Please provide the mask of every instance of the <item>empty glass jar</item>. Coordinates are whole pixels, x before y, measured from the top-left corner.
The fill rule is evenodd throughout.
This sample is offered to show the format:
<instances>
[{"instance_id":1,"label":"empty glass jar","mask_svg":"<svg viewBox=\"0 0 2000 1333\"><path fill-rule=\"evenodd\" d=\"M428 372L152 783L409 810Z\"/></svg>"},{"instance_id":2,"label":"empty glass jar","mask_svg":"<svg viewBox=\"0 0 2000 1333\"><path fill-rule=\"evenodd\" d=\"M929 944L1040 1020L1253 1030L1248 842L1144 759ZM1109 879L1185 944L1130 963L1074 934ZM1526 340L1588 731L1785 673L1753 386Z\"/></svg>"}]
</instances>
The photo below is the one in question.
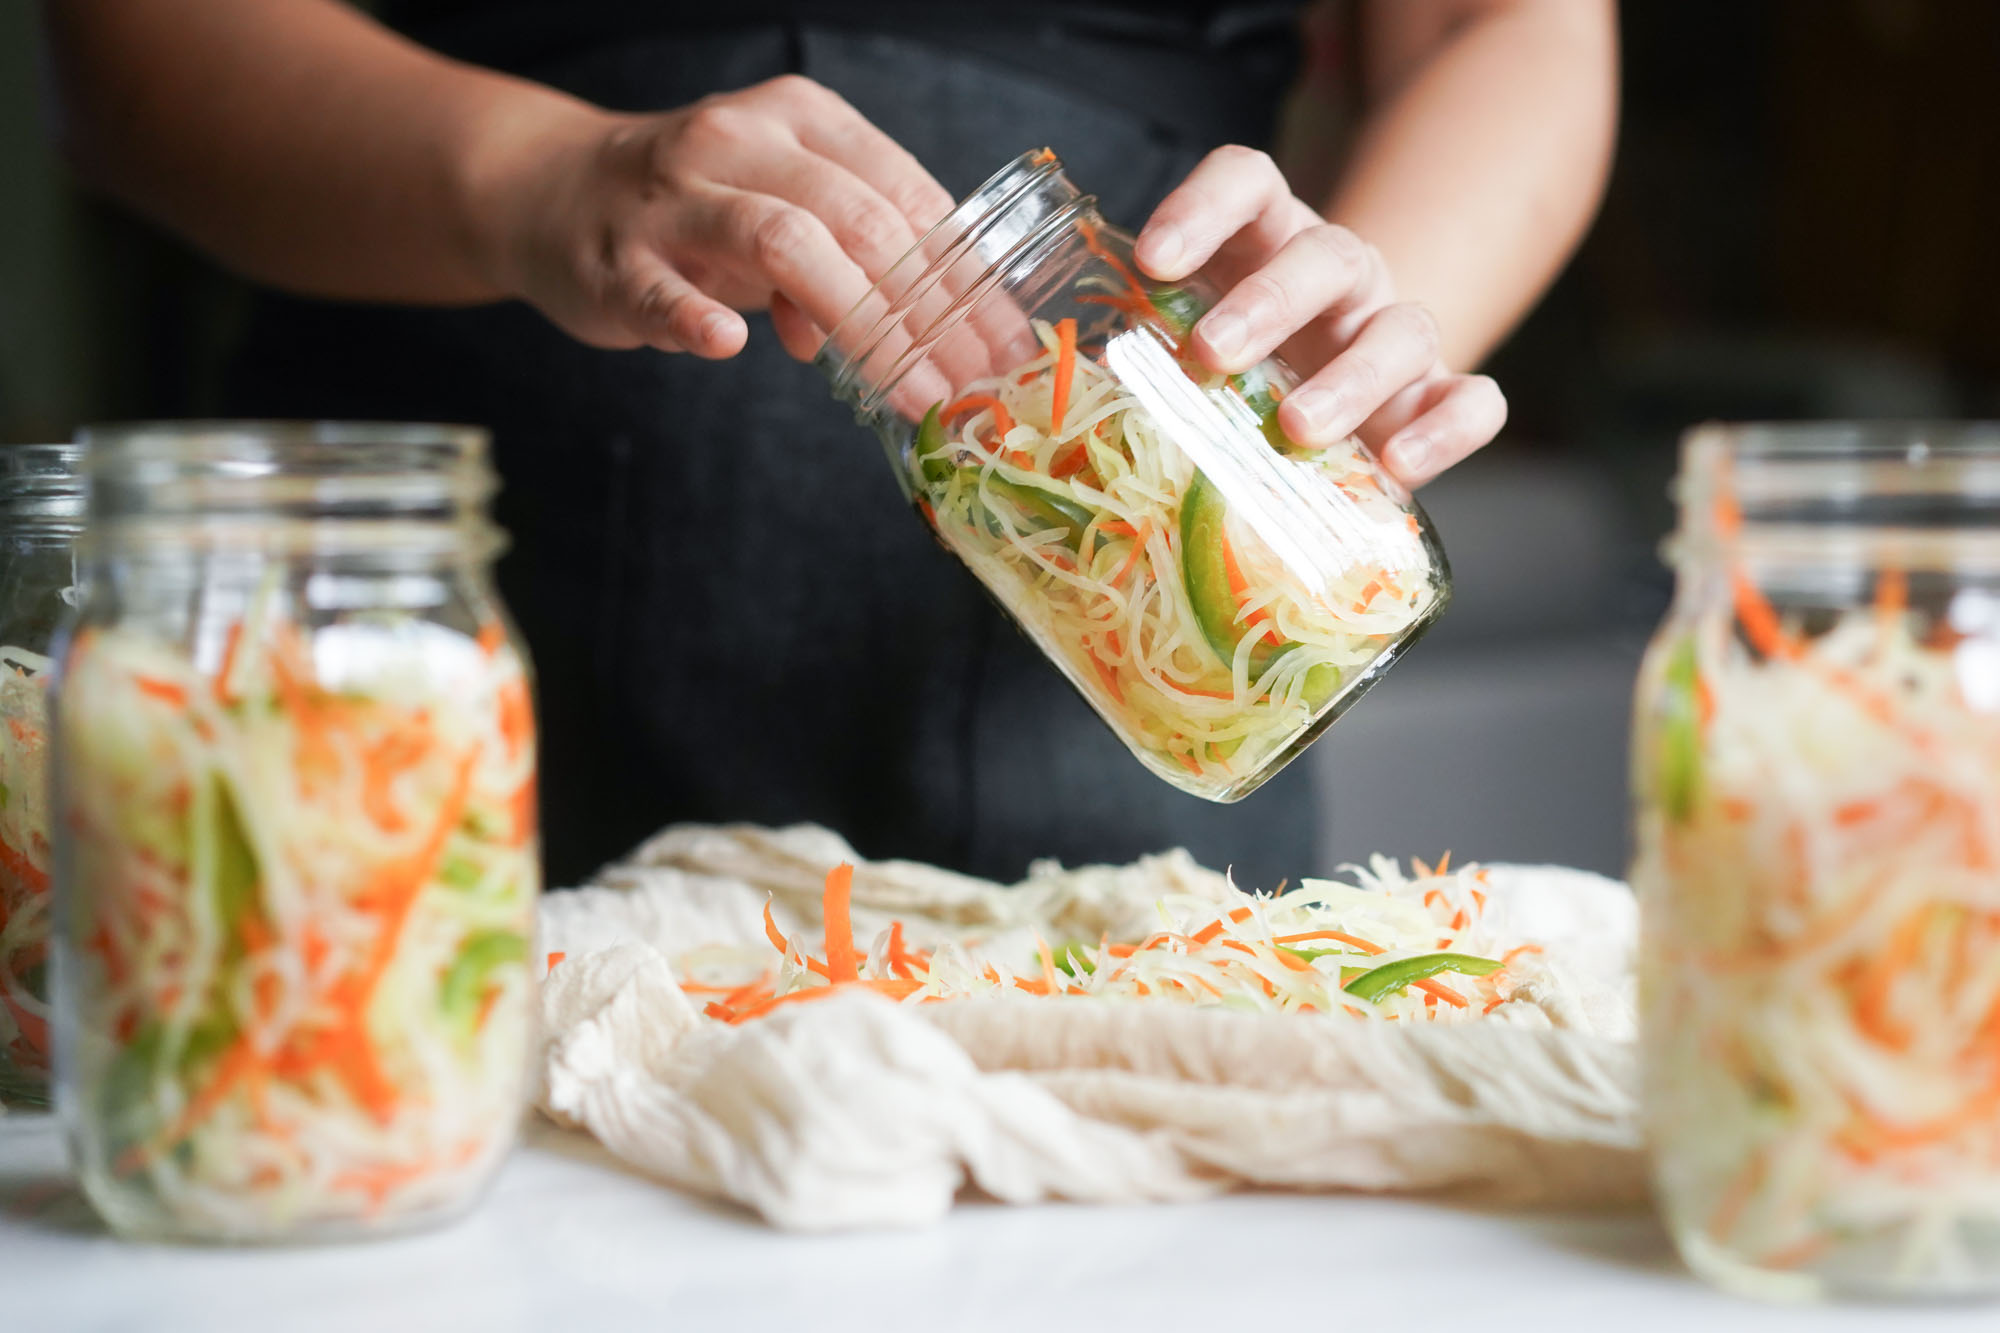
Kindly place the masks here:
<instances>
[{"instance_id":1,"label":"empty glass jar","mask_svg":"<svg viewBox=\"0 0 2000 1333\"><path fill-rule=\"evenodd\" d=\"M1450 594L1447 562L1424 513L1356 439L1319 451L1293 446L1276 425L1277 404L1297 380L1275 357L1239 375L1212 374L1195 363L1186 339L1216 294L1199 279L1163 286L1138 276L1129 233L1110 226L1047 150L1025 155L987 182L905 256L830 335L818 358L834 389L882 437L901 484L934 530L1151 772L1212 801L1234 801L1259 786L1337 718L1441 612Z\"/></svg>"}]
</instances>

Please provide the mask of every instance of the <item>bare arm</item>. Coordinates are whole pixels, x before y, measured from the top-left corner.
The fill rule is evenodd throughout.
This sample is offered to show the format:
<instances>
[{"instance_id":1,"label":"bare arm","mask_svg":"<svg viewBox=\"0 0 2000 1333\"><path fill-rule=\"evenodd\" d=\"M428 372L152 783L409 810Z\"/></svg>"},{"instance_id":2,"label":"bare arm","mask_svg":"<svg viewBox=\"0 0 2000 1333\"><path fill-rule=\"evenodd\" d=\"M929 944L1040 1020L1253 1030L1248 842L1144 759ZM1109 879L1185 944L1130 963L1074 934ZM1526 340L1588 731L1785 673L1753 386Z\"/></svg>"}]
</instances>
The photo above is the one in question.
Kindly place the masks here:
<instances>
[{"instance_id":1,"label":"bare arm","mask_svg":"<svg viewBox=\"0 0 2000 1333\"><path fill-rule=\"evenodd\" d=\"M786 347L801 356L952 201L910 156L824 87L787 77L654 115L614 114L530 82L451 61L402 39L338 0L44 0L58 90L59 134L85 177L246 274L290 290L347 299L437 304L524 298L573 335L595 345L734 354L748 335L737 310L770 308Z\"/></svg>"},{"instance_id":2,"label":"bare arm","mask_svg":"<svg viewBox=\"0 0 2000 1333\"><path fill-rule=\"evenodd\" d=\"M479 259L473 215L482 141L504 136L573 133L590 121L591 109L546 88L455 63L412 45L344 4L319 0L46 0L59 98L59 132L71 160L89 181L175 230L249 276L288 288L336 297L434 302L492 301L506 294Z\"/></svg>"},{"instance_id":3,"label":"bare arm","mask_svg":"<svg viewBox=\"0 0 2000 1333\"><path fill-rule=\"evenodd\" d=\"M1559 271L1594 214L1607 176L1615 133L1617 90L1616 16L1612 0L1450 0L1418 5L1405 0L1371 0L1364 12L1362 60L1370 113L1325 215L1371 241L1381 252L1400 296L1425 303L1439 317L1444 362L1461 367L1476 364L1510 330Z\"/></svg>"}]
</instances>

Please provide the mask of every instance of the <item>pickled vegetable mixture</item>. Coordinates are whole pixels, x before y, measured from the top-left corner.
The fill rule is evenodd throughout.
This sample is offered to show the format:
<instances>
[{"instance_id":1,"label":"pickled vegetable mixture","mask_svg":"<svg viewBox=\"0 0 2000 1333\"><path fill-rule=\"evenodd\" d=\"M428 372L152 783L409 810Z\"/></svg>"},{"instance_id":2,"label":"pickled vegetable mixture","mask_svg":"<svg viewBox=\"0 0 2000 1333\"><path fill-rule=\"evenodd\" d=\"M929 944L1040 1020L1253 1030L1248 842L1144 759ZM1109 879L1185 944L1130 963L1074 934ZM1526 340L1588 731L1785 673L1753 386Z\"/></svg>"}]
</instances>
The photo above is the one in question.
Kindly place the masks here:
<instances>
[{"instance_id":1,"label":"pickled vegetable mixture","mask_svg":"<svg viewBox=\"0 0 2000 1333\"><path fill-rule=\"evenodd\" d=\"M51 1048L47 983L47 949L50 926L50 850L47 794L45 688L49 659L15 647L0 647L0 1101L37 1102L44 1100Z\"/></svg>"},{"instance_id":2,"label":"pickled vegetable mixture","mask_svg":"<svg viewBox=\"0 0 2000 1333\"><path fill-rule=\"evenodd\" d=\"M1881 1274L1887 1282L1949 1283L1969 1249L2000 1239L2000 724L1989 650L1919 629L1895 574L1881 576L1879 605L1852 610L1810 639L1795 631L1745 578L1736 577L1736 618L1744 640L1696 635L1657 647L1639 753L1644 800L1636 877L1646 903L1645 1009L1653 1130L1672 1221L1688 1246L1761 1269Z\"/></svg>"},{"instance_id":3,"label":"pickled vegetable mixture","mask_svg":"<svg viewBox=\"0 0 2000 1333\"><path fill-rule=\"evenodd\" d=\"M868 989L913 1005L993 994L1073 995L1235 1008L1249 1011L1333 1014L1368 1020L1457 1021L1511 1007L1527 1022L1545 1021L1529 983L1542 975L1538 946L1523 943L1502 950L1484 920L1488 897L1482 868L1414 865L1414 878L1380 856L1368 870L1354 869L1357 885L1311 879L1283 897L1242 894L1238 905L1221 909L1206 897L1169 897L1160 902L1161 930L1140 941L1049 944L1038 940L1019 968L1008 967L985 950L947 942L932 950L912 947L899 920L864 949L857 947L850 925L851 866L836 867L825 884L823 948L782 935L766 907L765 928L773 954L714 947L679 958L684 990L706 998L705 1013L732 1024L756 1019L782 1006L822 999L845 987Z\"/></svg>"},{"instance_id":4,"label":"pickled vegetable mixture","mask_svg":"<svg viewBox=\"0 0 2000 1333\"><path fill-rule=\"evenodd\" d=\"M1079 344L1076 321L1036 322L1042 354L931 409L917 432L912 484L943 541L980 575L1100 712L1137 739L1140 759L1177 786L1214 798L1286 748L1439 598L1418 524L1358 440L1315 451L1293 449L1275 424L1279 386L1258 376L1214 376L1189 359L1180 344L1194 313L1175 309L1169 292L1104 298L1110 303L1147 302L1141 314L1173 344L1180 371L1249 439L1320 471L1337 493L1338 518L1361 554L1323 579L1305 579L1252 530L1129 388Z\"/></svg>"},{"instance_id":5,"label":"pickled vegetable mixture","mask_svg":"<svg viewBox=\"0 0 2000 1333\"><path fill-rule=\"evenodd\" d=\"M72 835L70 944L78 965L76 1105L102 1158L80 1164L100 1208L197 1224L221 1234L271 1235L294 1225L363 1222L431 1211L460 1199L510 1141L521 1102L532 984L527 964L537 883L532 719L522 665L494 625L479 640L430 624L356 622L306 633L279 619L236 626L212 676L179 651L130 631L90 631L77 643L60 699L64 808Z\"/></svg>"}]
</instances>

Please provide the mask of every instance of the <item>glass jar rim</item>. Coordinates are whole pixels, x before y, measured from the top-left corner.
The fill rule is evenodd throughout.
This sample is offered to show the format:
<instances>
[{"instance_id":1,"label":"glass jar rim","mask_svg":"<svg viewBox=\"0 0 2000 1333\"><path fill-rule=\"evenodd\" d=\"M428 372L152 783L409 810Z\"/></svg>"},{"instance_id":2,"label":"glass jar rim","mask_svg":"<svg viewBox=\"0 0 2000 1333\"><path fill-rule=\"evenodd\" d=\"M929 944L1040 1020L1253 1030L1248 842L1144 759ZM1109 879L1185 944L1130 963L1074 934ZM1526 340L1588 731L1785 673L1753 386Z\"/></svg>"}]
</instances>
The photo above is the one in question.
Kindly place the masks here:
<instances>
[{"instance_id":1,"label":"glass jar rim","mask_svg":"<svg viewBox=\"0 0 2000 1333\"><path fill-rule=\"evenodd\" d=\"M0 445L0 516L10 527L40 536L71 537L80 527L86 508L85 448L76 442L31 442Z\"/></svg>"},{"instance_id":2,"label":"glass jar rim","mask_svg":"<svg viewBox=\"0 0 2000 1333\"><path fill-rule=\"evenodd\" d=\"M353 551L388 555L454 551L485 556L500 549L499 533L486 516L485 505L499 484L487 458L489 432L470 425L414 422L305 420L189 420L96 424L82 428L93 546L189 544L264 548L275 551Z\"/></svg>"},{"instance_id":3,"label":"glass jar rim","mask_svg":"<svg viewBox=\"0 0 2000 1333\"><path fill-rule=\"evenodd\" d=\"M1699 558L1702 551L1729 550L1743 560L1774 567L1893 565L1902 568L2000 572L2000 421L1931 419L1711 422L1690 429L1683 442L1682 472L1675 485L1682 518L1673 546L1684 557Z\"/></svg>"},{"instance_id":4,"label":"glass jar rim","mask_svg":"<svg viewBox=\"0 0 2000 1333\"><path fill-rule=\"evenodd\" d=\"M1066 228L1096 217L1096 197L1082 192L1067 178L1062 160L1050 148L1042 147L1019 154L964 197L885 271L827 334L814 359L828 377L835 397L852 402L863 416L874 410L913 363L1010 273L1036 260ZM900 339L891 338L922 302L953 272L973 275L938 314ZM871 364L891 341L894 345L884 369Z\"/></svg>"},{"instance_id":5,"label":"glass jar rim","mask_svg":"<svg viewBox=\"0 0 2000 1333\"><path fill-rule=\"evenodd\" d=\"M234 461L243 457L249 445L275 446L286 451L301 451L320 446L366 449L383 446L437 450L441 462L457 459L480 461L489 445L490 433L482 427L452 423L302 419L163 419L87 424L78 431L76 447L87 452L90 471L115 465L134 455L175 458L189 462Z\"/></svg>"}]
</instances>

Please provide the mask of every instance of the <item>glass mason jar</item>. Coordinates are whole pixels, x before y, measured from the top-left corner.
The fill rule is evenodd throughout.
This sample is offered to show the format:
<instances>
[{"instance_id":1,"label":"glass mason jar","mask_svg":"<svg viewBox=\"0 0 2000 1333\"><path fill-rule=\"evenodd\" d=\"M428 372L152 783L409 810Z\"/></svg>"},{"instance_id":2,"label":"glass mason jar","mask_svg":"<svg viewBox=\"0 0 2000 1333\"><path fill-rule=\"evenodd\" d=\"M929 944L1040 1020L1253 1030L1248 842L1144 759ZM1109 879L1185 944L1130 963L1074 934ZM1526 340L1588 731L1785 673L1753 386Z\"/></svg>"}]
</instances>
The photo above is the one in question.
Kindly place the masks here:
<instances>
[{"instance_id":1,"label":"glass mason jar","mask_svg":"<svg viewBox=\"0 0 2000 1333\"><path fill-rule=\"evenodd\" d=\"M1646 1111L1658 1194L1679 1249L1696 1271L1730 1289L1775 1298L1959 1294L2000 1290L2000 493L2000 425L1826 425L1700 427L1684 442L1679 529L1671 545L1678 594L1641 670L1635 724L1636 885L1642 901L1641 999Z\"/></svg>"},{"instance_id":2,"label":"glass mason jar","mask_svg":"<svg viewBox=\"0 0 2000 1333\"><path fill-rule=\"evenodd\" d=\"M52 1041L47 976L47 957L52 911L50 896L51 849L47 773L47 700L51 643L77 595L76 543L82 529L84 498L78 446L46 444L0 447L0 1106L46 1108Z\"/></svg>"},{"instance_id":3,"label":"glass mason jar","mask_svg":"<svg viewBox=\"0 0 2000 1333\"><path fill-rule=\"evenodd\" d=\"M1187 334L1217 294L1199 278L1164 286L1138 277L1130 234L1108 224L1047 149L1024 155L979 188L902 259L831 333L818 358L837 395L881 435L900 483L939 537L1151 771L1185 791L1216 801L1236 801L1269 778L1339 716L1441 612L1450 594L1446 558L1423 511L1356 439L1316 451L1293 446L1274 416L1297 377L1275 357L1231 377L1209 373L1192 360Z\"/></svg>"},{"instance_id":4,"label":"glass mason jar","mask_svg":"<svg viewBox=\"0 0 2000 1333\"><path fill-rule=\"evenodd\" d=\"M494 484L481 431L437 426L191 423L89 429L88 596L59 661L54 733L59 921L58 1094L84 1191L112 1228L127 1235L241 1242L321 1238L415 1227L448 1218L472 1204L510 1147L523 1106L534 986L530 962L539 876L529 671L488 578L502 538L485 513Z\"/></svg>"}]
</instances>

